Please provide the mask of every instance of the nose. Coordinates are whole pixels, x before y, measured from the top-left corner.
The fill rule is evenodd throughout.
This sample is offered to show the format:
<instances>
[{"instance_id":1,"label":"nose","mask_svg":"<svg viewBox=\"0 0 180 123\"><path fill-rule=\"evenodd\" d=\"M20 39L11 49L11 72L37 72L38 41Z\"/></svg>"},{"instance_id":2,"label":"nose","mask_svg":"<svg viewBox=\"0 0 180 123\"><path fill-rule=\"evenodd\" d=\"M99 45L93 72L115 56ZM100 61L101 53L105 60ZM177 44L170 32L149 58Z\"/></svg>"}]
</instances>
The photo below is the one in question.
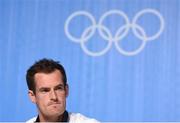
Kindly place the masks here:
<instances>
[{"instance_id":1,"label":"nose","mask_svg":"<svg viewBox=\"0 0 180 123\"><path fill-rule=\"evenodd\" d=\"M57 100L57 95L55 91L53 89L50 93L50 99L53 100Z\"/></svg>"}]
</instances>

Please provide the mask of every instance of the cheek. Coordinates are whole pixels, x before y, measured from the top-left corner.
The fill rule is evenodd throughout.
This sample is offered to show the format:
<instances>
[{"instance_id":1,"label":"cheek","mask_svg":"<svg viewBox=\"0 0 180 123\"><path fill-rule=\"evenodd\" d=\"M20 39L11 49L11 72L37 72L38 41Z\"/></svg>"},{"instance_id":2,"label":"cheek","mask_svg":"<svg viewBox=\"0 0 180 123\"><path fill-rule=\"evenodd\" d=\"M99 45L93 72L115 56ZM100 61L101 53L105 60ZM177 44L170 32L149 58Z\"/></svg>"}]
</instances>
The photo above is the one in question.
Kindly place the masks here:
<instances>
[{"instance_id":1,"label":"cheek","mask_svg":"<svg viewBox=\"0 0 180 123\"><path fill-rule=\"evenodd\" d=\"M58 97L59 100L62 101L66 101L66 95L65 94L61 95L63 94L59 94Z\"/></svg>"},{"instance_id":2,"label":"cheek","mask_svg":"<svg viewBox=\"0 0 180 123\"><path fill-rule=\"evenodd\" d=\"M44 106L48 104L49 99L48 95L39 95L36 100L36 101L40 106Z\"/></svg>"}]
</instances>

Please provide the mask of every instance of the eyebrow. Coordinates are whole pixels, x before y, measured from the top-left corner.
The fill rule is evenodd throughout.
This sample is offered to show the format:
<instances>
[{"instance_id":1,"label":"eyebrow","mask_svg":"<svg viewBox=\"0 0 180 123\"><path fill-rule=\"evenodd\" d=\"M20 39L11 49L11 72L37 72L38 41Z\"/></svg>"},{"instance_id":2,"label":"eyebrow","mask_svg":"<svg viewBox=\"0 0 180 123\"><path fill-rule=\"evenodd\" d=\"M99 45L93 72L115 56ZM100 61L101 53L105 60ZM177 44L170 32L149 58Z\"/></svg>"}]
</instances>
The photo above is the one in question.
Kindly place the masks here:
<instances>
[{"instance_id":1,"label":"eyebrow","mask_svg":"<svg viewBox=\"0 0 180 123\"><path fill-rule=\"evenodd\" d=\"M59 85L55 86L56 87L64 86L64 84L57 84Z\"/></svg>"},{"instance_id":2,"label":"eyebrow","mask_svg":"<svg viewBox=\"0 0 180 123\"><path fill-rule=\"evenodd\" d=\"M39 91L46 90L46 89L49 90L51 88L49 87L42 87L38 89ZM64 87L66 85L62 84L59 84L55 86L52 88Z\"/></svg>"}]
</instances>

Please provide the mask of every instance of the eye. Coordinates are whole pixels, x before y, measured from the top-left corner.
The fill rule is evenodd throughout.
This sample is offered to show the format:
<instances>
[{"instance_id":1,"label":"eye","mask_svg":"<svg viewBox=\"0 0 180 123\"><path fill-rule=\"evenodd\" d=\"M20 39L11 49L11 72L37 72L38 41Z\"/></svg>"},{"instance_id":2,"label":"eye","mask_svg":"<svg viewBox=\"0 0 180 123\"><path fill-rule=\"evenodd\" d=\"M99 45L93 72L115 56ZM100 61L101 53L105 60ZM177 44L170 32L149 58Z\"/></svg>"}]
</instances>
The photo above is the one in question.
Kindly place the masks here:
<instances>
[{"instance_id":1,"label":"eye","mask_svg":"<svg viewBox=\"0 0 180 123\"><path fill-rule=\"evenodd\" d=\"M50 91L51 90L47 88L44 88L40 89L40 91L41 92L45 93Z\"/></svg>"},{"instance_id":2,"label":"eye","mask_svg":"<svg viewBox=\"0 0 180 123\"><path fill-rule=\"evenodd\" d=\"M64 90L64 86L59 86L54 90L60 90L60 91Z\"/></svg>"}]
</instances>

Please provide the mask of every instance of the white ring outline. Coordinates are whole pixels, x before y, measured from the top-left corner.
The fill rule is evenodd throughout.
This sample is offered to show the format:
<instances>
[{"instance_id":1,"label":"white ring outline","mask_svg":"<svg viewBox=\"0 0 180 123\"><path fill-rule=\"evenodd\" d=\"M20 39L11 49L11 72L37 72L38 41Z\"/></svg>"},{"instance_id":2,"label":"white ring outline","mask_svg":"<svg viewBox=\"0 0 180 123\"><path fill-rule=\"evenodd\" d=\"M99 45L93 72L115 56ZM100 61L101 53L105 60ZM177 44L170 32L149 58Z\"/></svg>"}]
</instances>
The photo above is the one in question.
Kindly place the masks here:
<instances>
[{"instance_id":1,"label":"white ring outline","mask_svg":"<svg viewBox=\"0 0 180 123\"><path fill-rule=\"evenodd\" d=\"M83 32L80 43L81 44L81 48L82 48L84 52L91 56L100 56L104 54L111 48L112 42L111 40L106 40L108 41L108 45L102 50L97 52L96 53L91 51L86 48L85 44L84 43L88 40L83 40L86 34L91 28L96 28L94 29L91 30L95 30L97 28L100 28L104 30L109 36L109 38L110 36L112 40L112 36L110 32L106 27L101 25L102 26L98 25L94 25L96 26L91 26L89 27Z\"/></svg>"},{"instance_id":2,"label":"white ring outline","mask_svg":"<svg viewBox=\"0 0 180 123\"><path fill-rule=\"evenodd\" d=\"M96 22L93 16L89 13L85 11L79 11L75 12L69 16L65 23L65 32L67 36L68 37L70 37L68 38L77 43L81 42L80 41L80 38L73 37L70 33L69 30L69 25L71 20L76 17L82 15L86 16L91 20L92 24L92 25L96 25ZM87 41L93 34L94 34L95 30L91 30L93 31L91 32L90 33L86 38Z\"/></svg>"},{"instance_id":3,"label":"white ring outline","mask_svg":"<svg viewBox=\"0 0 180 123\"><path fill-rule=\"evenodd\" d=\"M162 16L157 10L148 8L143 10L142 10L138 12L135 16L132 21L132 25L139 25L140 27L140 25L136 23L139 18L144 14L147 14L148 13L156 15L158 18L159 16L160 23L160 27L158 31L153 36L145 37L147 38L147 42L148 41L154 40L159 37L162 32L163 32L165 24L164 20ZM135 28L133 28L133 30L134 34L142 40L143 40L143 37L139 34Z\"/></svg>"},{"instance_id":4,"label":"white ring outline","mask_svg":"<svg viewBox=\"0 0 180 123\"><path fill-rule=\"evenodd\" d=\"M134 27L132 28L138 28L142 33L144 37L140 46L140 47L133 51L127 51L123 49L118 45L118 41L115 41L115 46L118 51L122 54L128 56L136 55L137 54L143 50L146 44L146 34L142 27L138 25L133 25ZM121 32L121 30L124 30L122 29L126 27L124 26L121 28L120 28L116 34L116 36L118 36L118 32ZM121 41L120 39L119 41Z\"/></svg>"},{"instance_id":5,"label":"white ring outline","mask_svg":"<svg viewBox=\"0 0 180 123\"><path fill-rule=\"evenodd\" d=\"M122 16L126 23L125 25L130 25L130 22L127 16L123 11L117 10L111 10L103 14L99 20L98 25L103 25L103 22L106 17L110 15L116 14ZM106 36L101 29L98 28L99 34L106 40L112 40L110 39L108 39L110 38ZM126 29L122 35L123 36L120 36L118 40L119 40L126 36L129 30L129 28L126 28ZM113 38L112 39L114 41L117 39ZM106 25L105 27L107 28Z\"/></svg>"}]
</instances>

